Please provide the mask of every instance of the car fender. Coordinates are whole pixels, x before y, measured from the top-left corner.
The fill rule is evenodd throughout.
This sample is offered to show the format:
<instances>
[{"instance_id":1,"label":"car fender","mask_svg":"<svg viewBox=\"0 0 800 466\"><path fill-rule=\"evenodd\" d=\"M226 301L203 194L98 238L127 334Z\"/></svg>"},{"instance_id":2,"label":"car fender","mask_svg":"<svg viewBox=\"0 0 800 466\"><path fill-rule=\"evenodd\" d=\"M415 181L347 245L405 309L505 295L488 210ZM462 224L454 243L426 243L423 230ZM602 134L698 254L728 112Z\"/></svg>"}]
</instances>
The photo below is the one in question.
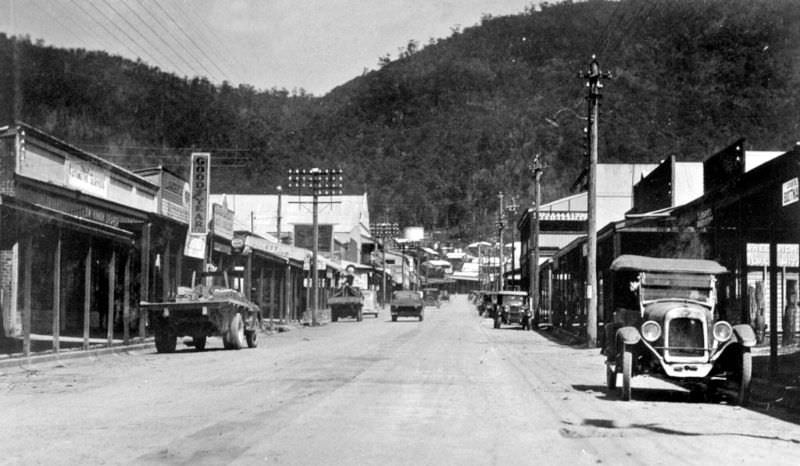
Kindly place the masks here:
<instances>
[{"instance_id":1,"label":"car fender","mask_svg":"<svg viewBox=\"0 0 800 466\"><path fill-rule=\"evenodd\" d=\"M756 343L756 338L755 333L751 326L747 324L738 324L733 326L733 332L735 337L737 341L741 346L748 347L753 347Z\"/></svg>"},{"instance_id":2,"label":"car fender","mask_svg":"<svg viewBox=\"0 0 800 466\"><path fill-rule=\"evenodd\" d=\"M639 332L636 328L629 326L624 327L620 328L616 331L616 338L618 342L628 345L635 345L641 341L641 336Z\"/></svg>"}]
</instances>

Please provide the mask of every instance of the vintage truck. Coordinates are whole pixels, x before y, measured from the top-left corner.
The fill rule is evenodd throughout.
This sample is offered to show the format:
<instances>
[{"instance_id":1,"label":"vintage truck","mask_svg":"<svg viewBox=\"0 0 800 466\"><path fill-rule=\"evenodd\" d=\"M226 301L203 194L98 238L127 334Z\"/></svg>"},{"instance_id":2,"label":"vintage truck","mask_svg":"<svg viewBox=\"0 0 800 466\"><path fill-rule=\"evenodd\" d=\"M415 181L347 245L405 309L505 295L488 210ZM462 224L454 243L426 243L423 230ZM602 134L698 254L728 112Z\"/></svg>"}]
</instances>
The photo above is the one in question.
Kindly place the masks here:
<instances>
[{"instance_id":1,"label":"vintage truck","mask_svg":"<svg viewBox=\"0 0 800 466\"><path fill-rule=\"evenodd\" d=\"M331 318L332 322L337 322L339 318L355 318L358 322L362 321L362 309L364 302L364 296L359 288L349 285L345 285L336 291L328 300L328 304L331 310Z\"/></svg>"},{"instance_id":2,"label":"vintage truck","mask_svg":"<svg viewBox=\"0 0 800 466\"><path fill-rule=\"evenodd\" d=\"M170 353L175 351L178 336L190 336L195 349L201 351L205 349L208 336L221 336L225 349L240 349L246 346L252 348L257 346L257 332L261 324L261 313L259 307L244 297L240 292L229 287L227 273L205 273L203 283L192 287L179 287L175 301L163 302L140 302L140 309L148 313L149 323L154 332L156 349L158 353Z\"/></svg>"},{"instance_id":3,"label":"vintage truck","mask_svg":"<svg viewBox=\"0 0 800 466\"><path fill-rule=\"evenodd\" d=\"M746 323L730 323L717 317L716 276L728 272L722 265L710 260L692 259L660 258L622 254L611 264L610 269L613 273L613 320L606 323L604 330L607 384L609 392L617 389L617 376L621 374L620 400L631 400L631 378L641 375L661 378L686 387L705 397L711 392L730 395L737 404L744 405L748 402L752 368L751 349L756 342L754 330Z\"/></svg>"}]
</instances>

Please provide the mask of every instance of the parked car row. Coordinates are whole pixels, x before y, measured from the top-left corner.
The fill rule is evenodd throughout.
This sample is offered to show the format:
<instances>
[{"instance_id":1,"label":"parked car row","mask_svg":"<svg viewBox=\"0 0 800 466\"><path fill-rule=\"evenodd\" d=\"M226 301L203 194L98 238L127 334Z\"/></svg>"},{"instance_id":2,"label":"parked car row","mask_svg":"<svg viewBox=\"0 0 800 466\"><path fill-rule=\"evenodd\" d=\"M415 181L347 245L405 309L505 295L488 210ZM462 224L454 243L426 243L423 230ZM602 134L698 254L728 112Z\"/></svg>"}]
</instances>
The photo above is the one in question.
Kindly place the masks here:
<instances>
[{"instance_id":1,"label":"parked car row","mask_svg":"<svg viewBox=\"0 0 800 466\"><path fill-rule=\"evenodd\" d=\"M707 399L711 395L721 396L741 405L748 404L752 371L751 349L756 343L756 334L749 324L728 322L718 318L717 301L716 283L718 275L727 273L726 268L714 261L697 259L660 258L632 255L623 255L616 258L610 267L613 289L610 297L612 318L603 327L602 353L605 357L607 389L625 401L632 399L632 379L640 375L660 378L683 386ZM494 328L514 324L521 325L523 329L531 327L531 318L524 291L473 291L469 297L480 315L493 319Z\"/></svg>"}]
</instances>

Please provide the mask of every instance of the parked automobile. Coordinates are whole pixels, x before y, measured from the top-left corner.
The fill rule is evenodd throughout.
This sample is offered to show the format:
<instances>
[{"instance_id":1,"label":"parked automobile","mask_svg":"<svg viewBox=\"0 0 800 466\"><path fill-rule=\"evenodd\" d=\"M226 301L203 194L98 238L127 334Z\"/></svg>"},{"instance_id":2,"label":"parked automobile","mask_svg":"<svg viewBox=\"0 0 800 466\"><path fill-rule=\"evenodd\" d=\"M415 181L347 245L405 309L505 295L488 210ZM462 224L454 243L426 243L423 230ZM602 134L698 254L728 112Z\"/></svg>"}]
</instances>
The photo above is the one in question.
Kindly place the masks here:
<instances>
[{"instance_id":1,"label":"parked automobile","mask_svg":"<svg viewBox=\"0 0 800 466\"><path fill-rule=\"evenodd\" d=\"M481 316L490 318L494 318L494 307L496 300L496 292L492 291L482 291L478 299L478 312Z\"/></svg>"},{"instance_id":2,"label":"parked automobile","mask_svg":"<svg viewBox=\"0 0 800 466\"><path fill-rule=\"evenodd\" d=\"M419 291L401 290L393 292L390 306L391 318L393 322L397 321L398 317L417 317L421 322L424 317L424 303Z\"/></svg>"},{"instance_id":3,"label":"parked automobile","mask_svg":"<svg viewBox=\"0 0 800 466\"><path fill-rule=\"evenodd\" d=\"M524 331L529 329L531 317L530 309L527 303L527 293L522 291L509 291L505 290L496 292L493 310L491 317L494 319L494 328L499 328L503 325L520 325Z\"/></svg>"},{"instance_id":4,"label":"parked automobile","mask_svg":"<svg viewBox=\"0 0 800 466\"><path fill-rule=\"evenodd\" d=\"M733 325L726 321L715 319L716 293L716 276L728 272L723 266L711 260L658 258L630 255L624 255L617 258L609 267L613 273L613 322L607 323L604 329L607 385L609 391L616 390L618 373L623 377L618 396L623 400L630 400L632 395L631 378L645 374L678 383L704 395L715 391L730 394L738 404L745 405L749 397L752 367L751 348L756 342L754 330L747 324Z\"/></svg>"},{"instance_id":5,"label":"parked automobile","mask_svg":"<svg viewBox=\"0 0 800 466\"><path fill-rule=\"evenodd\" d=\"M424 306L431 306L440 307L439 292L438 288L426 288L422 289L423 295Z\"/></svg>"}]
</instances>

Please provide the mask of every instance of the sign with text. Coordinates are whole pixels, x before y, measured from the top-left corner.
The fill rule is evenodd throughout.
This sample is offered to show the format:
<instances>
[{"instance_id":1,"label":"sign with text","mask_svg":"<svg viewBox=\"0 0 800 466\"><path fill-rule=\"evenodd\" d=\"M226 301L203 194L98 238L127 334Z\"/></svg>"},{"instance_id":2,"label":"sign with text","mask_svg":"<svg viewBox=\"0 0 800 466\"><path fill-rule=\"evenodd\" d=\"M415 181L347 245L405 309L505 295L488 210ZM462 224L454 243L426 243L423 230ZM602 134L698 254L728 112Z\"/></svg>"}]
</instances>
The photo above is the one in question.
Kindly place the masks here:
<instances>
[{"instance_id":1,"label":"sign with text","mask_svg":"<svg viewBox=\"0 0 800 466\"><path fill-rule=\"evenodd\" d=\"M782 183L782 206L786 206L794 203L800 200L800 184L797 177L795 177L786 182Z\"/></svg>"},{"instance_id":2,"label":"sign with text","mask_svg":"<svg viewBox=\"0 0 800 466\"><path fill-rule=\"evenodd\" d=\"M210 183L210 153L192 153L191 158L191 181L190 228L189 232L192 234L208 234L208 203Z\"/></svg>"},{"instance_id":3,"label":"sign with text","mask_svg":"<svg viewBox=\"0 0 800 466\"><path fill-rule=\"evenodd\" d=\"M313 225L305 224L294 224L294 230L295 246L311 250L313 249ZM320 224L318 227L318 251L322 253L328 253L332 251L333 239L333 225L327 224Z\"/></svg>"},{"instance_id":4,"label":"sign with text","mask_svg":"<svg viewBox=\"0 0 800 466\"><path fill-rule=\"evenodd\" d=\"M769 251L770 247L769 243L747 243L746 247L747 261L747 266L769 266Z\"/></svg>"},{"instance_id":5,"label":"sign with text","mask_svg":"<svg viewBox=\"0 0 800 466\"><path fill-rule=\"evenodd\" d=\"M108 189L109 177L107 171L89 162L78 160L70 160L67 168L67 181L69 185L81 191L104 198L108 198Z\"/></svg>"},{"instance_id":6,"label":"sign with text","mask_svg":"<svg viewBox=\"0 0 800 466\"><path fill-rule=\"evenodd\" d=\"M234 221L234 212L222 204L213 204L212 209L213 215L212 222L214 234L226 239L233 239L234 229L233 225Z\"/></svg>"},{"instance_id":7,"label":"sign with text","mask_svg":"<svg viewBox=\"0 0 800 466\"><path fill-rule=\"evenodd\" d=\"M800 266L800 245L796 244L777 244L777 267L796 267Z\"/></svg>"}]
</instances>

